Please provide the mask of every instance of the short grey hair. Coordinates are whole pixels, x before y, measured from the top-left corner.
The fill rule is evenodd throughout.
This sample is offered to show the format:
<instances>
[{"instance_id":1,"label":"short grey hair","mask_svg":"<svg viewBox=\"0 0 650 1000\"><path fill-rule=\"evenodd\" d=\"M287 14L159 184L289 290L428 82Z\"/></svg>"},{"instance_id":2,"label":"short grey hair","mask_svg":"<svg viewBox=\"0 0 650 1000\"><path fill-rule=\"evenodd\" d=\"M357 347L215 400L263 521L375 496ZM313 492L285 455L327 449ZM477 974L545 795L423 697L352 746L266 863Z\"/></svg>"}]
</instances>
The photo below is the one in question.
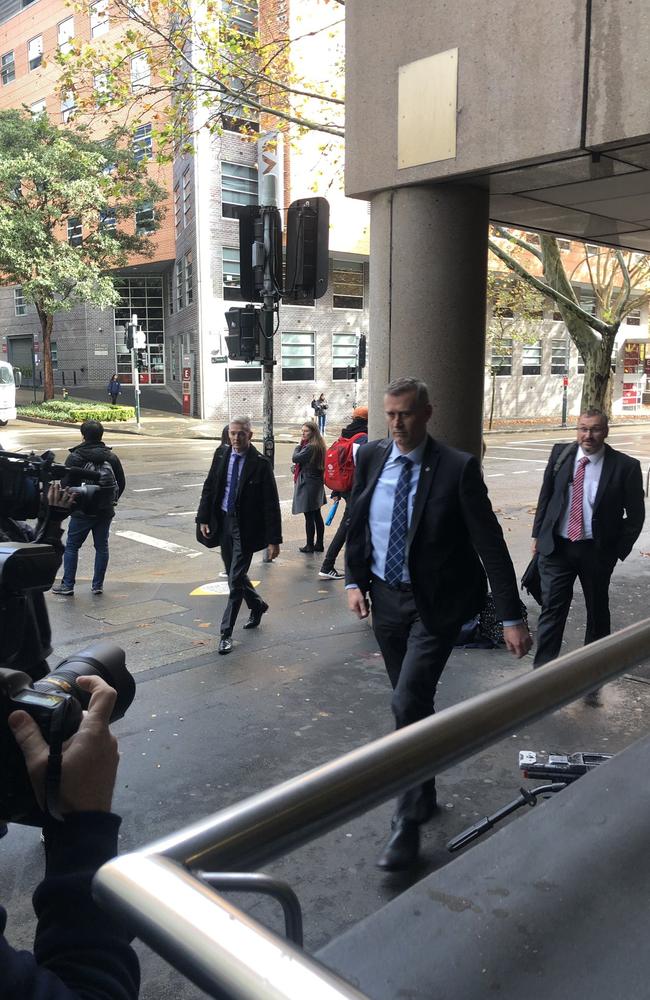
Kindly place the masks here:
<instances>
[{"instance_id":1,"label":"short grey hair","mask_svg":"<svg viewBox=\"0 0 650 1000\"><path fill-rule=\"evenodd\" d=\"M600 419L603 424L606 431L609 431L609 423L607 414L599 408L595 407L589 407L579 415L579 418L583 416L592 418L596 417Z\"/></svg>"},{"instance_id":2,"label":"short grey hair","mask_svg":"<svg viewBox=\"0 0 650 1000\"><path fill-rule=\"evenodd\" d=\"M408 392L415 392L415 401L417 406L424 406L429 404L429 393L427 384L423 381L412 377L404 377L392 380L387 386L385 390L385 395L399 396Z\"/></svg>"},{"instance_id":3,"label":"short grey hair","mask_svg":"<svg viewBox=\"0 0 650 1000\"><path fill-rule=\"evenodd\" d=\"M229 422L229 427L234 424L242 426L248 433L252 431L251 421L249 416L237 416L232 418Z\"/></svg>"}]
</instances>

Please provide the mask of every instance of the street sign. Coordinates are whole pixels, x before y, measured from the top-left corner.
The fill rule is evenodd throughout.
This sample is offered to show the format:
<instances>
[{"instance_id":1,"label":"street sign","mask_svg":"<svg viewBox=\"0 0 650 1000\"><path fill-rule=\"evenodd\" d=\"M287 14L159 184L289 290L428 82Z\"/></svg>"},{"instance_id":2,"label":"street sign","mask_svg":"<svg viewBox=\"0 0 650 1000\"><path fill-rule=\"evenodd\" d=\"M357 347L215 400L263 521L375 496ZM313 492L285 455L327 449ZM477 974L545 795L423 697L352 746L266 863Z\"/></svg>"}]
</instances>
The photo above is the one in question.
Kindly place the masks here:
<instances>
[{"instance_id":1,"label":"street sign","mask_svg":"<svg viewBox=\"0 0 650 1000\"><path fill-rule=\"evenodd\" d=\"M216 364L227 363L229 359L225 356L213 356L211 359L212 364Z\"/></svg>"}]
</instances>

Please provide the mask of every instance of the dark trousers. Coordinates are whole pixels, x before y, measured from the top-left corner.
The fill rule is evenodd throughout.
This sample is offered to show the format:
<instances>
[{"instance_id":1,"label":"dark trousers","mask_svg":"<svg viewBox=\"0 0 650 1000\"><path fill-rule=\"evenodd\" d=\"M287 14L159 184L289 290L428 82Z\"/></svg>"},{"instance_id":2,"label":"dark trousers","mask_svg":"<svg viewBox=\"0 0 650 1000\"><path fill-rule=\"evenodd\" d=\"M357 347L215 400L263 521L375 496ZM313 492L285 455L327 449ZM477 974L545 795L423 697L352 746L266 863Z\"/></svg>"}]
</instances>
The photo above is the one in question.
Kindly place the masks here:
<instances>
[{"instance_id":1,"label":"dark trousers","mask_svg":"<svg viewBox=\"0 0 650 1000\"><path fill-rule=\"evenodd\" d=\"M247 575L254 553L242 550L240 530L237 518L234 514L223 514L221 530L221 553L225 568L228 574L229 598L221 621L221 633L228 636L232 633L242 601L242 599L251 610L260 608L263 602L253 587Z\"/></svg>"},{"instance_id":2,"label":"dark trousers","mask_svg":"<svg viewBox=\"0 0 650 1000\"><path fill-rule=\"evenodd\" d=\"M312 546L316 545L320 550L323 546L324 534L324 523L320 509L313 511L304 512L307 545Z\"/></svg>"},{"instance_id":3,"label":"dark trousers","mask_svg":"<svg viewBox=\"0 0 650 1000\"><path fill-rule=\"evenodd\" d=\"M88 536L92 532L95 553L93 579L91 585L93 589L102 588L109 560L109 535L112 517L91 516L81 513L73 513L69 520L67 537L63 560L63 585L68 588L74 588L78 563L79 550Z\"/></svg>"},{"instance_id":4,"label":"dark trousers","mask_svg":"<svg viewBox=\"0 0 650 1000\"><path fill-rule=\"evenodd\" d=\"M446 634L434 635L428 632L419 617L412 591L396 590L377 578L370 587L373 627L393 690L392 709L397 729L433 715L437 684L452 650L459 625ZM407 819L421 824L430 818L436 805L435 777L401 794L398 800L394 820Z\"/></svg>"},{"instance_id":5,"label":"dark trousers","mask_svg":"<svg viewBox=\"0 0 650 1000\"><path fill-rule=\"evenodd\" d=\"M574 581L579 577L585 600L587 619L584 644L588 644L610 634L609 586L616 559L614 555L602 552L592 540L571 542L562 538L556 538L554 552L549 556L540 554L539 562L542 596L542 609L537 626L537 648L533 666L538 667L556 658L560 653L564 630L573 595Z\"/></svg>"},{"instance_id":6,"label":"dark trousers","mask_svg":"<svg viewBox=\"0 0 650 1000\"><path fill-rule=\"evenodd\" d=\"M325 554L322 565L322 572L328 572L335 568L335 562L345 542L347 534L348 526L347 495L341 495L341 501L343 504L343 514L335 534L328 547Z\"/></svg>"}]
</instances>

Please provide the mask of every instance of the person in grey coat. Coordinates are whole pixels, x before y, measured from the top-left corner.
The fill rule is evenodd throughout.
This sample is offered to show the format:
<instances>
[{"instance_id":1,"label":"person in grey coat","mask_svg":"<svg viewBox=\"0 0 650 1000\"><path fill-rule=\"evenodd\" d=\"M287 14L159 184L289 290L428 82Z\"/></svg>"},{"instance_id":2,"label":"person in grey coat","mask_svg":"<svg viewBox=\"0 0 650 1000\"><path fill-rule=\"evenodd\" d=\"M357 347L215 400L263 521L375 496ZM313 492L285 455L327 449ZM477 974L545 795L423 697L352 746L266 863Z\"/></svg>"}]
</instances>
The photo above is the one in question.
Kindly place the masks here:
<instances>
[{"instance_id":1,"label":"person in grey coat","mask_svg":"<svg viewBox=\"0 0 650 1000\"><path fill-rule=\"evenodd\" d=\"M315 421L306 421L302 428L302 436L301 441L294 451L292 458L294 465L294 492L292 510L292 514L304 513L306 530L306 544L299 550L304 553L323 552L324 524L320 509L326 502L324 486L324 472L326 445Z\"/></svg>"}]
</instances>

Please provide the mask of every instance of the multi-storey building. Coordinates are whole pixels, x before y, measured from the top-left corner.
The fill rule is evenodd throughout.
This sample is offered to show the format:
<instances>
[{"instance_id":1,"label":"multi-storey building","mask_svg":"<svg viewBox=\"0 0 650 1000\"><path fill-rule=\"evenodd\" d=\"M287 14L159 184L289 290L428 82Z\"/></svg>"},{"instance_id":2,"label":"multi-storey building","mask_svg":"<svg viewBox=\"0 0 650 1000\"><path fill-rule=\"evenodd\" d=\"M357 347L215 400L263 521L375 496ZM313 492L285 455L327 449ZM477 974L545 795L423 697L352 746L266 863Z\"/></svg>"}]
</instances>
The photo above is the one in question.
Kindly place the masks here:
<instances>
[{"instance_id":1,"label":"multi-storey building","mask_svg":"<svg viewBox=\"0 0 650 1000\"><path fill-rule=\"evenodd\" d=\"M150 260L135 259L115 276L123 301L115 310L100 310L89 306L56 316L52 340L56 382L82 394L99 393L115 370L126 387L132 383L131 358L124 345L125 326L134 312L145 335L147 345L136 353L144 405L181 408L184 367L192 370L191 412L195 416L223 421L230 413L244 411L259 419L262 411L262 374L259 365L225 361L226 309L240 302L238 237L240 208L259 202L258 142L241 134L237 118L219 135L211 135L196 122L193 154L179 154L170 165L158 165L154 158L152 127L144 108L133 129L134 150L151 162L149 168L169 193L160 228L155 235L155 253ZM358 337L368 332L368 214L365 206L345 200L336 183L327 191L332 203L330 281L326 295L316 302L283 303L275 343L275 420L298 423L311 414L310 403L316 390L327 395L333 420L344 421L354 403L365 398L365 380L354 379ZM0 0L0 108L25 106L64 124L75 114L71 100L59 94L56 66L50 57L74 38L82 41L121 30L111 17L111 4L105 0L90 3L86 14L74 11L61 0ZM4 357L23 370L25 383L42 379L38 321L18 287L0 287L0 329ZM305 153L286 147L286 165L279 178L285 205L294 197L314 195L314 160L324 156L307 142ZM249 1L227 6L241 31L256 31L258 3ZM130 63L134 88L151 69L135 56ZM290 31L289 3L269 6L270 12L284 18ZM68 233L71 241L83 235L76 230Z\"/></svg>"}]
</instances>

